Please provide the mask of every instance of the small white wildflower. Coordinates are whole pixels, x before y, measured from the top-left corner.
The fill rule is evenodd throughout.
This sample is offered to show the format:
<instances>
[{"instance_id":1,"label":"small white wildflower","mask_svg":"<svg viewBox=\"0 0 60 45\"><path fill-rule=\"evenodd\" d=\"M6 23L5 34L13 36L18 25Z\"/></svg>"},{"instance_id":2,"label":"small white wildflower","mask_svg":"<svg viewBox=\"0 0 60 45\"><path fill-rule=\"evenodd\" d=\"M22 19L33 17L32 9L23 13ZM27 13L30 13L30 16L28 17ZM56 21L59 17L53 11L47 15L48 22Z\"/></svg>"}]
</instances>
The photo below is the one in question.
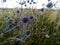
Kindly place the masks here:
<instances>
[{"instance_id":1,"label":"small white wildflower","mask_svg":"<svg viewBox=\"0 0 60 45\"><path fill-rule=\"evenodd\" d=\"M44 36L47 38L51 37L47 34Z\"/></svg>"}]
</instances>

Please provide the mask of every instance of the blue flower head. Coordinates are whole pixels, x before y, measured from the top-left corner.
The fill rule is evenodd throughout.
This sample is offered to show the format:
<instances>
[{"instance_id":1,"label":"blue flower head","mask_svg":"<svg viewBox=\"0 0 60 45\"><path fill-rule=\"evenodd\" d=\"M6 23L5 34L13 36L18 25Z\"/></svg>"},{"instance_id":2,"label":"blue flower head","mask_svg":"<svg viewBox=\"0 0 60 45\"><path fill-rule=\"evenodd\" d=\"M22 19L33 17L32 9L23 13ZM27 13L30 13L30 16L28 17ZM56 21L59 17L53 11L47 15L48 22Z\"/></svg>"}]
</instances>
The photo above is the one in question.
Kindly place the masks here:
<instances>
[{"instance_id":1,"label":"blue flower head","mask_svg":"<svg viewBox=\"0 0 60 45\"><path fill-rule=\"evenodd\" d=\"M33 16L30 16L30 19L33 19Z\"/></svg>"},{"instance_id":2,"label":"blue flower head","mask_svg":"<svg viewBox=\"0 0 60 45\"><path fill-rule=\"evenodd\" d=\"M44 10L44 8L41 8L42 13Z\"/></svg>"},{"instance_id":3,"label":"blue flower head","mask_svg":"<svg viewBox=\"0 0 60 45\"><path fill-rule=\"evenodd\" d=\"M31 1L27 0L27 4L28 3Z\"/></svg>"},{"instance_id":4,"label":"blue flower head","mask_svg":"<svg viewBox=\"0 0 60 45\"><path fill-rule=\"evenodd\" d=\"M33 2L33 4L36 4L36 2Z\"/></svg>"},{"instance_id":5,"label":"blue flower head","mask_svg":"<svg viewBox=\"0 0 60 45\"><path fill-rule=\"evenodd\" d=\"M25 8L27 6L25 3Z\"/></svg>"},{"instance_id":6,"label":"blue flower head","mask_svg":"<svg viewBox=\"0 0 60 45\"><path fill-rule=\"evenodd\" d=\"M17 13L19 13L19 10L17 10Z\"/></svg>"},{"instance_id":7,"label":"blue flower head","mask_svg":"<svg viewBox=\"0 0 60 45\"><path fill-rule=\"evenodd\" d=\"M12 28L13 26L13 24L11 24L10 23L9 28Z\"/></svg>"},{"instance_id":8,"label":"blue flower head","mask_svg":"<svg viewBox=\"0 0 60 45\"><path fill-rule=\"evenodd\" d=\"M6 0L3 0L3 2L6 2Z\"/></svg>"},{"instance_id":9,"label":"blue flower head","mask_svg":"<svg viewBox=\"0 0 60 45\"><path fill-rule=\"evenodd\" d=\"M30 33L30 31L26 31L26 35L29 35Z\"/></svg>"},{"instance_id":10,"label":"blue flower head","mask_svg":"<svg viewBox=\"0 0 60 45\"><path fill-rule=\"evenodd\" d=\"M9 28L12 28L12 25L9 25Z\"/></svg>"},{"instance_id":11,"label":"blue flower head","mask_svg":"<svg viewBox=\"0 0 60 45\"><path fill-rule=\"evenodd\" d=\"M51 2L46 5L48 8L52 8L53 6L52 2Z\"/></svg>"},{"instance_id":12,"label":"blue flower head","mask_svg":"<svg viewBox=\"0 0 60 45\"><path fill-rule=\"evenodd\" d=\"M12 24L12 20L8 20L8 24Z\"/></svg>"},{"instance_id":13,"label":"blue flower head","mask_svg":"<svg viewBox=\"0 0 60 45\"><path fill-rule=\"evenodd\" d=\"M7 18L10 19L10 17Z\"/></svg>"},{"instance_id":14,"label":"blue flower head","mask_svg":"<svg viewBox=\"0 0 60 45\"><path fill-rule=\"evenodd\" d=\"M22 19L23 23L27 23L28 21L28 17L25 17Z\"/></svg>"},{"instance_id":15,"label":"blue flower head","mask_svg":"<svg viewBox=\"0 0 60 45\"><path fill-rule=\"evenodd\" d=\"M30 2L30 6L32 3L33 2Z\"/></svg>"},{"instance_id":16,"label":"blue flower head","mask_svg":"<svg viewBox=\"0 0 60 45\"><path fill-rule=\"evenodd\" d=\"M34 0L31 0L32 3Z\"/></svg>"}]
</instances>

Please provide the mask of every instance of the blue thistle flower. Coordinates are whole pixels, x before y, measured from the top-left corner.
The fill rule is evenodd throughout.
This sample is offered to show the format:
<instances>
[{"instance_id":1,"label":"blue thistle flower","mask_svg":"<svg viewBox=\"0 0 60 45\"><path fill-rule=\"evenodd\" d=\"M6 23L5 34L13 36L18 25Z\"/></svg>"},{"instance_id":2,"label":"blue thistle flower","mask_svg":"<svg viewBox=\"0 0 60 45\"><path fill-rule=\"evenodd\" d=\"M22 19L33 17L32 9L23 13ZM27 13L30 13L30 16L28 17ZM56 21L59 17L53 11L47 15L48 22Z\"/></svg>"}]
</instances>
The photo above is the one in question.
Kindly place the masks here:
<instances>
[{"instance_id":1,"label":"blue thistle flower","mask_svg":"<svg viewBox=\"0 0 60 45\"><path fill-rule=\"evenodd\" d=\"M33 2L33 0L30 1Z\"/></svg>"},{"instance_id":2,"label":"blue thistle flower","mask_svg":"<svg viewBox=\"0 0 60 45\"><path fill-rule=\"evenodd\" d=\"M8 25L11 24L12 24L12 20L10 20L12 19L8 20Z\"/></svg>"},{"instance_id":3,"label":"blue thistle flower","mask_svg":"<svg viewBox=\"0 0 60 45\"><path fill-rule=\"evenodd\" d=\"M3 2L6 2L6 0L3 0Z\"/></svg>"},{"instance_id":4,"label":"blue thistle flower","mask_svg":"<svg viewBox=\"0 0 60 45\"><path fill-rule=\"evenodd\" d=\"M7 18L10 19L10 17Z\"/></svg>"},{"instance_id":5,"label":"blue thistle flower","mask_svg":"<svg viewBox=\"0 0 60 45\"><path fill-rule=\"evenodd\" d=\"M19 10L17 10L17 13L19 13Z\"/></svg>"},{"instance_id":6,"label":"blue thistle flower","mask_svg":"<svg viewBox=\"0 0 60 45\"><path fill-rule=\"evenodd\" d=\"M30 19L33 19L33 16L30 16Z\"/></svg>"},{"instance_id":7,"label":"blue thistle flower","mask_svg":"<svg viewBox=\"0 0 60 45\"><path fill-rule=\"evenodd\" d=\"M46 5L48 8L52 8L53 6L52 2L51 2Z\"/></svg>"},{"instance_id":8,"label":"blue thistle flower","mask_svg":"<svg viewBox=\"0 0 60 45\"><path fill-rule=\"evenodd\" d=\"M36 4L36 2L33 2L33 4Z\"/></svg>"},{"instance_id":9,"label":"blue thistle flower","mask_svg":"<svg viewBox=\"0 0 60 45\"><path fill-rule=\"evenodd\" d=\"M30 33L30 31L26 31L26 35L29 35Z\"/></svg>"},{"instance_id":10,"label":"blue thistle flower","mask_svg":"<svg viewBox=\"0 0 60 45\"><path fill-rule=\"evenodd\" d=\"M44 8L41 8L42 13L44 10Z\"/></svg>"},{"instance_id":11,"label":"blue thistle flower","mask_svg":"<svg viewBox=\"0 0 60 45\"><path fill-rule=\"evenodd\" d=\"M27 23L29 21L28 18L29 17L25 17L22 19L23 23Z\"/></svg>"},{"instance_id":12,"label":"blue thistle flower","mask_svg":"<svg viewBox=\"0 0 60 45\"><path fill-rule=\"evenodd\" d=\"M30 6L32 3L33 2L30 2Z\"/></svg>"},{"instance_id":13,"label":"blue thistle flower","mask_svg":"<svg viewBox=\"0 0 60 45\"><path fill-rule=\"evenodd\" d=\"M13 26L13 20L10 19L10 21L9 19L7 23L8 27L8 28L12 28Z\"/></svg>"},{"instance_id":14,"label":"blue thistle flower","mask_svg":"<svg viewBox=\"0 0 60 45\"><path fill-rule=\"evenodd\" d=\"M10 23L9 28L12 28L14 26L11 24Z\"/></svg>"},{"instance_id":15,"label":"blue thistle flower","mask_svg":"<svg viewBox=\"0 0 60 45\"><path fill-rule=\"evenodd\" d=\"M29 3L29 0L27 0L27 3Z\"/></svg>"},{"instance_id":16,"label":"blue thistle flower","mask_svg":"<svg viewBox=\"0 0 60 45\"><path fill-rule=\"evenodd\" d=\"M25 3L25 8L27 6Z\"/></svg>"}]
</instances>

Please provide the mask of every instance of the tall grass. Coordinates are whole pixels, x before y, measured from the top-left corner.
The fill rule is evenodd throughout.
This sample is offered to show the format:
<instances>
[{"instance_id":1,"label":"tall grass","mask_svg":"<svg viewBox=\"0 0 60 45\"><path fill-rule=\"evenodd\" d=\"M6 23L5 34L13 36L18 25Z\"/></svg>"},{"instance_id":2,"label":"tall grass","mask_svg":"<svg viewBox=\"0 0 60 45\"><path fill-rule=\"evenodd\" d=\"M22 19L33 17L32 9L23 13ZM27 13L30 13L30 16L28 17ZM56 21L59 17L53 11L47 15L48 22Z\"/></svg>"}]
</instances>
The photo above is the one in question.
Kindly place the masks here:
<instances>
[{"instance_id":1,"label":"tall grass","mask_svg":"<svg viewBox=\"0 0 60 45\"><path fill-rule=\"evenodd\" d=\"M48 10L46 9L46 11L41 13L40 10L31 10L31 9L25 9L20 14L16 14L17 17L15 17L13 16L13 12L17 10L14 9L12 11L10 9L5 10L4 12L6 15L10 16L12 20L13 19L14 20L14 23L13 24L14 24L14 28L11 31L9 31L10 29L5 30L6 27L5 25L6 25L8 19L6 19L4 18L5 22L4 22L4 25L3 24L1 24L1 20L0 20L0 31L1 33L0 33L0 42L4 43L2 45L5 45L5 44L7 45L6 43L10 42L10 45L15 45L15 43L18 43L16 42L14 43L14 41L11 42L11 40L14 40L16 37L24 33L25 31L29 30L29 31L31 31L31 34L29 38L27 38L26 40L20 41L18 45L57 45L58 44L59 45L59 40L58 39L60 38L60 28L59 27L60 27L60 23L59 23L60 21L59 21L60 20L60 11L59 10ZM29 19L29 21L27 23L23 23L24 22L18 23L19 22L18 20L22 21L22 19L24 16L27 16L29 18L30 16L33 16L33 19ZM9 32L6 32L6 33L4 31L9 31ZM15 26L20 25L18 27ZM1 16L3 15L0 13ZM8 12L10 12L8 13ZM2 31L2 30L4 30ZM4 34L2 35L2 34ZM1 11L0 11L1 12ZM16 12L15 13L16 13ZM3 26L2 25L3 25ZM47 35L47 36L46 36Z\"/></svg>"}]
</instances>

